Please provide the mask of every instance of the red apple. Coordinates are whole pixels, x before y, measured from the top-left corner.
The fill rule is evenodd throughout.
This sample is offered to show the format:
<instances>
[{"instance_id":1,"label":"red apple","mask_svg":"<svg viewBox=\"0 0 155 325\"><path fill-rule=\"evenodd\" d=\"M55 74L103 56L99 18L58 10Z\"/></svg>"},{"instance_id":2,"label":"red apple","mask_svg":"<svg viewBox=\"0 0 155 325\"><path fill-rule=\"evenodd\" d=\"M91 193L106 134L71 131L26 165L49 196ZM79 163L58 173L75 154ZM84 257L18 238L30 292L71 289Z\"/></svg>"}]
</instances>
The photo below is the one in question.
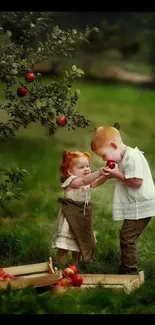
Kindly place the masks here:
<instances>
[{"instance_id":1,"label":"red apple","mask_svg":"<svg viewBox=\"0 0 155 325\"><path fill-rule=\"evenodd\" d=\"M78 273L78 268L74 265L69 265L69 268L73 270L75 275L76 274Z\"/></svg>"},{"instance_id":2,"label":"red apple","mask_svg":"<svg viewBox=\"0 0 155 325\"><path fill-rule=\"evenodd\" d=\"M26 87L23 86L23 87L18 88L17 90L17 94L19 97L23 97L27 94L28 90L27 91Z\"/></svg>"},{"instance_id":3,"label":"red apple","mask_svg":"<svg viewBox=\"0 0 155 325\"><path fill-rule=\"evenodd\" d=\"M0 277L4 277L6 274L6 272L2 269L4 268L0 268Z\"/></svg>"},{"instance_id":4,"label":"red apple","mask_svg":"<svg viewBox=\"0 0 155 325\"><path fill-rule=\"evenodd\" d=\"M62 127L66 125L67 123L67 118L64 116L60 116L56 118L56 121L57 125L62 126Z\"/></svg>"},{"instance_id":5,"label":"red apple","mask_svg":"<svg viewBox=\"0 0 155 325\"><path fill-rule=\"evenodd\" d=\"M65 287L69 287L72 286L72 279L70 278L64 278L60 280L61 286Z\"/></svg>"},{"instance_id":6,"label":"red apple","mask_svg":"<svg viewBox=\"0 0 155 325\"><path fill-rule=\"evenodd\" d=\"M51 285L53 286L50 287L60 287L61 286L61 282L60 279L57 283Z\"/></svg>"},{"instance_id":7,"label":"red apple","mask_svg":"<svg viewBox=\"0 0 155 325\"><path fill-rule=\"evenodd\" d=\"M74 286L78 286L78 287L82 285L83 281L83 280L82 276L75 274L72 278L73 287Z\"/></svg>"},{"instance_id":8,"label":"red apple","mask_svg":"<svg viewBox=\"0 0 155 325\"><path fill-rule=\"evenodd\" d=\"M18 278L16 276L12 275L11 276L10 274L6 276L8 277L12 280L16 280Z\"/></svg>"},{"instance_id":9,"label":"red apple","mask_svg":"<svg viewBox=\"0 0 155 325\"><path fill-rule=\"evenodd\" d=\"M107 161L106 166L107 167L111 168L109 169L114 169L115 167L115 163L112 161Z\"/></svg>"},{"instance_id":10,"label":"red apple","mask_svg":"<svg viewBox=\"0 0 155 325\"><path fill-rule=\"evenodd\" d=\"M72 277L74 275L74 271L70 268L68 267L64 269L63 273L65 276L66 277Z\"/></svg>"},{"instance_id":11,"label":"red apple","mask_svg":"<svg viewBox=\"0 0 155 325\"><path fill-rule=\"evenodd\" d=\"M4 277L4 281L6 281L11 280L10 276L8 274Z\"/></svg>"},{"instance_id":12,"label":"red apple","mask_svg":"<svg viewBox=\"0 0 155 325\"><path fill-rule=\"evenodd\" d=\"M35 76L32 72L28 72L27 74L26 72L25 79L28 83L30 83L34 81L36 77Z\"/></svg>"}]
</instances>

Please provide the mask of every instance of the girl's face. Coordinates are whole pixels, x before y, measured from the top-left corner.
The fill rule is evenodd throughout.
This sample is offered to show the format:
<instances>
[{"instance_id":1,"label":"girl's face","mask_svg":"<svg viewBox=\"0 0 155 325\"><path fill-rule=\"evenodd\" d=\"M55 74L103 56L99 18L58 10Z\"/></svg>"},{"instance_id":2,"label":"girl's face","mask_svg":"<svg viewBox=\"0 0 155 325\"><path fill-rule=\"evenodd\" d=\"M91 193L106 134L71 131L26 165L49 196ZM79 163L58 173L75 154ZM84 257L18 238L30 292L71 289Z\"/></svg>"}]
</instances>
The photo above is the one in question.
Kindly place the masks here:
<instances>
[{"instance_id":1,"label":"girl's face","mask_svg":"<svg viewBox=\"0 0 155 325\"><path fill-rule=\"evenodd\" d=\"M90 165L90 163L86 157L80 157L76 159L72 167L69 171L69 173L70 173L78 177L82 178L88 174L92 173L91 172Z\"/></svg>"}]
</instances>

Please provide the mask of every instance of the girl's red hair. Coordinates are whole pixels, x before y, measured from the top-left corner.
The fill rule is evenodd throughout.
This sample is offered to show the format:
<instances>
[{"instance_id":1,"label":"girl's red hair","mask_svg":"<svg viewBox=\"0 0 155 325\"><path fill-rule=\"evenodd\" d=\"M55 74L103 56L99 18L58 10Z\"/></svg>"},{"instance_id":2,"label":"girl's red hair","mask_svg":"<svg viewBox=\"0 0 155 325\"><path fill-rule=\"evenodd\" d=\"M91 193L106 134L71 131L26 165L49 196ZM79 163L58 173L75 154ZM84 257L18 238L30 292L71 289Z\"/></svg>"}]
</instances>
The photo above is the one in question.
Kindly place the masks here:
<instances>
[{"instance_id":1,"label":"girl's red hair","mask_svg":"<svg viewBox=\"0 0 155 325\"><path fill-rule=\"evenodd\" d=\"M90 161L91 156L89 152L78 152L64 151L63 153L63 157L62 162L60 166L60 172L61 174L60 181L63 182L71 175L68 174L68 170L73 166L75 160L81 157L85 157Z\"/></svg>"}]
</instances>

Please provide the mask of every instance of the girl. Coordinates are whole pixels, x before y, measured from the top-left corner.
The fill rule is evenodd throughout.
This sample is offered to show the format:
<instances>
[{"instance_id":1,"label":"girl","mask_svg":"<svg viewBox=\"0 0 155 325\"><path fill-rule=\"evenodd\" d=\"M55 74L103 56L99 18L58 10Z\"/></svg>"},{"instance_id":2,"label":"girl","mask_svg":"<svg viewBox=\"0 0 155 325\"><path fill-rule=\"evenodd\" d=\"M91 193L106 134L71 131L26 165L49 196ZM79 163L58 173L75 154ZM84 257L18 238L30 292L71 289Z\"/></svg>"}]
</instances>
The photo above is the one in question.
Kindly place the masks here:
<instances>
[{"instance_id":1,"label":"girl","mask_svg":"<svg viewBox=\"0 0 155 325\"><path fill-rule=\"evenodd\" d=\"M94 188L102 184L106 181L107 177L104 176L103 167L91 174L90 163L90 154L87 152L75 152L65 151L63 155L63 160L60 167L62 187L64 191L64 198L59 198L58 200L61 204L61 208L58 215L55 245L57 249L57 261L64 264L68 251L72 251L72 263L78 263L80 256L80 254L84 262L90 262L93 260L95 248L95 243L93 230L92 215L90 199L90 194L91 188Z\"/></svg>"}]
</instances>

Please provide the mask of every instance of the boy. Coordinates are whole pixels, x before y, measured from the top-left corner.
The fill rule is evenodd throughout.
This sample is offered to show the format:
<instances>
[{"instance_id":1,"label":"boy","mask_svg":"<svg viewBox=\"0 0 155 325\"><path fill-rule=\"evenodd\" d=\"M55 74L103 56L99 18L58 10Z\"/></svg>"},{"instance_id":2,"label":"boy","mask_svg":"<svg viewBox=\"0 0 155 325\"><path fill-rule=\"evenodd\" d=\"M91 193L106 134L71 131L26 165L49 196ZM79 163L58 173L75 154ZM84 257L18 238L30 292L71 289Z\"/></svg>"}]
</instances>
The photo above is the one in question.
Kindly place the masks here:
<instances>
[{"instance_id":1,"label":"boy","mask_svg":"<svg viewBox=\"0 0 155 325\"><path fill-rule=\"evenodd\" d=\"M99 127L96 131L91 142L91 148L94 153L105 161L112 160L117 164L113 170L107 167L103 168L107 177L116 178L116 182L113 200L113 220L123 220L123 222L120 233L120 240L121 258L120 273L127 274L135 274L137 271L137 256L136 241L149 222L152 216L155 216L155 188L150 169L147 161L142 152L137 147L133 148L123 143L120 133L115 127L108 126L106 127Z\"/></svg>"}]
</instances>

